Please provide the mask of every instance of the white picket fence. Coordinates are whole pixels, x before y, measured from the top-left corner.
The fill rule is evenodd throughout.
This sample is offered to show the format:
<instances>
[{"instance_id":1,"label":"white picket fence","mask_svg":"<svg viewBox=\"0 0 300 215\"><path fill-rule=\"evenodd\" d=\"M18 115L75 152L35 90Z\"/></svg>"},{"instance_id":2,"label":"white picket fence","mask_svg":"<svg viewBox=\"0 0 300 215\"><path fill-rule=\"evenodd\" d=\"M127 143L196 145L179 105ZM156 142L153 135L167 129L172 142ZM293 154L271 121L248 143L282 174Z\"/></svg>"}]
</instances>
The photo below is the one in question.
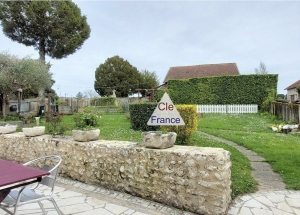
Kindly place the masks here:
<instances>
[{"instance_id":1,"label":"white picket fence","mask_svg":"<svg viewBox=\"0 0 300 215\"><path fill-rule=\"evenodd\" d=\"M252 104L244 104L242 105L197 105L197 112L200 113L233 113L237 114L244 113L257 113L258 111L258 105Z\"/></svg>"}]
</instances>

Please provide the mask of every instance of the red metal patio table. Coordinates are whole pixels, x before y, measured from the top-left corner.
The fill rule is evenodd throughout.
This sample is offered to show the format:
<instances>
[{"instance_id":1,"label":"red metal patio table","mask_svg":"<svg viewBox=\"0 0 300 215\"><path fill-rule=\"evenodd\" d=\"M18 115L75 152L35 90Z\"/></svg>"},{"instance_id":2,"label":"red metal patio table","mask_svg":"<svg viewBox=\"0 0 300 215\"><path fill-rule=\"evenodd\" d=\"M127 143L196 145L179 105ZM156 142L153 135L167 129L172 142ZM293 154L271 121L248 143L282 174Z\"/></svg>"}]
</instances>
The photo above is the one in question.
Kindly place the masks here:
<instances>
[{"instance_id":1,"label":"red metal patio table","mask_svg":"<svg viewBox=\"0 0 300 215\"><path fill-rule=\"evenodd\" d=\"M11 161L8 161L0 159L0 203L2 202L5 197L9 194L10 190L18 187L25 186L32 183L39 182L41 181L42 177L51 174L48 172L40 169L22 165Z\"/></svg>"}]
</instances>

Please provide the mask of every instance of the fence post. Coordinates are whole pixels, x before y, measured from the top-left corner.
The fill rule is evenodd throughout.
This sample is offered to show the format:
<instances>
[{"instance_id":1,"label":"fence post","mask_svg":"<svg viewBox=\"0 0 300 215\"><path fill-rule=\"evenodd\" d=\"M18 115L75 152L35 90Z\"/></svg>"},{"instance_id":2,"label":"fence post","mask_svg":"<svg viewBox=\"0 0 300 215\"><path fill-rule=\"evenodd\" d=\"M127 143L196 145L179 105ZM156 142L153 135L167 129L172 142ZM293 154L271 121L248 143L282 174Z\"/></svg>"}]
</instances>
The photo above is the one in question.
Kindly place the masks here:
<instances>
[{"instance_id":1,"label":"fence post","mask_svg":"<svg viewBox=\"0 0 300 215\"><path fill-rule=\"evenodd\" d=\"M298 124L300 124L300 105L298 105Z\"/></svg>"}]
</instances>

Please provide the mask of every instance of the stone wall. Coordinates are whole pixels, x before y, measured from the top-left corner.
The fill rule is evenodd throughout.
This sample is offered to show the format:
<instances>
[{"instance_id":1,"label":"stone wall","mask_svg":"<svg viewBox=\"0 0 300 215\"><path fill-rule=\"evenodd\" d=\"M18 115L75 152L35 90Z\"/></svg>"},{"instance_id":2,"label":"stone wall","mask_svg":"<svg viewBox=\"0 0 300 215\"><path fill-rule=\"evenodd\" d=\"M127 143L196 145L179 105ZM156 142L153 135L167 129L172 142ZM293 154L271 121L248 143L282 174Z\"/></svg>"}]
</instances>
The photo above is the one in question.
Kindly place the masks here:
<instances>
[{"instance_id":1,"label":"stone wall","mask_svg":"<svg viewBox=\"0 0 300 215\"><path fill-rule=\"evenodd\" d=\"M201 214L225 214L227 208L231 200L230 195L230 169L231 165L229 152L219 148L208 148L181 146L176 146L167 149L159 150L144 148L137 143L120 141L111 141L99 140L85 143L73 141L72 137L64 138L53 138L49 135L46 135L30 138L25 137L23 133L17 133L0 135L0 158L15 161L22 163L44 155L59 155L64 159L60 169L60 176L67 177L86 183L96 185L115 190L120 191L169 205L181 209Z\"/></svg>"}]
</instances>

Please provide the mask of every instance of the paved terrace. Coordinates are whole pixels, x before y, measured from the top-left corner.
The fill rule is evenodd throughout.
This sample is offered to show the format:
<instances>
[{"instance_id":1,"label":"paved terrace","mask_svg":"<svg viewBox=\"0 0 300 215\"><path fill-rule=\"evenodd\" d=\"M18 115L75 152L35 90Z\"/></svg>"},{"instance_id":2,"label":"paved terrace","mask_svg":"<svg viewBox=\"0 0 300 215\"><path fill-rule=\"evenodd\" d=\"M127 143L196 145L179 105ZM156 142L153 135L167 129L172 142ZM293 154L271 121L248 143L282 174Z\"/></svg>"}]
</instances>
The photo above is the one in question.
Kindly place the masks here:
<instances>
[{"instance_id":1,"label":"paved terrace","mask_svg":"<svg viewBox=\"0 0 300 215\"><path fill-rule=\"evenodd\" d=\"M146 200L123 193L89 185L79 182L63 178L60 177L57 182L53 196L62 212L66 215L133 215L164 215L168 214L189 215L193 215L193 213L183 211L158 203ZM18 215L41 215L42 212L37 202L30 204L21 206L18 210ZM58 215L53 205L50 201L42 201L43 204L48 215ZM42 192L49 192L49 188L43 190L42 186L39 190ZM9 214L0 209L0 215L7 215Z\"/></svg>"},{"instance_id":2,"label":"paved terrace","mask_svg":"<svg viewBox=\"0 0 300 215\"><path fill-rule=\"evenodd\" d=\"M62 212L66 215L76 214L77 215L144 215L148 214L153 215L193 215L193 213L183 211L158 203L132 196L128 194L113 191L98 187L87 185L83 183L63 178L59 178L55 191L54 197ZM249 194L236 198L231 204L226 214L231 215L300 215L300 191L293 191L285 190L285 186L282 181L279 175L273 172L272 168L266 163L264 159L253 152L224 139L216 138L216 139L236 148L248 157L254 170L252 175L259 183L259 188L258 192ZM20 215L38 215L43 214L37 203L20 207L18 211ZM51 202L43 201L48 215L55 215L57 214ZM6 215L8 214L0 209L0 215ZM45 191L41 189L41 192ZM210 137L215 138L210 135Z\"/></svg>"},{"instance_id":3,"label":"paved terrace","mask_svg":"<svg viewBox=\"0 0 300 215\"><path fill-rule=\"evenodd\" d=\"M63 178L59 178L54 194L54 197L61 211L66 215L194 215L194 213L183 211L158 203L146 200L123 193L113 191L98 187L87 185L83 183ZM234 200L226 214L231 215L300 215L300 192L283 190L284 191L277 191L259 192L242 196ZM37 203L25 205L20 207L18 211L18 215L41 215L42 212ZM42 201L43 204L47 212L47 215L58 215L50 201ZM0 215L8 215L7 213L0 209ZM40 189L41 192L46 192L48 190Z\"/></svg>"}]
</instances>

